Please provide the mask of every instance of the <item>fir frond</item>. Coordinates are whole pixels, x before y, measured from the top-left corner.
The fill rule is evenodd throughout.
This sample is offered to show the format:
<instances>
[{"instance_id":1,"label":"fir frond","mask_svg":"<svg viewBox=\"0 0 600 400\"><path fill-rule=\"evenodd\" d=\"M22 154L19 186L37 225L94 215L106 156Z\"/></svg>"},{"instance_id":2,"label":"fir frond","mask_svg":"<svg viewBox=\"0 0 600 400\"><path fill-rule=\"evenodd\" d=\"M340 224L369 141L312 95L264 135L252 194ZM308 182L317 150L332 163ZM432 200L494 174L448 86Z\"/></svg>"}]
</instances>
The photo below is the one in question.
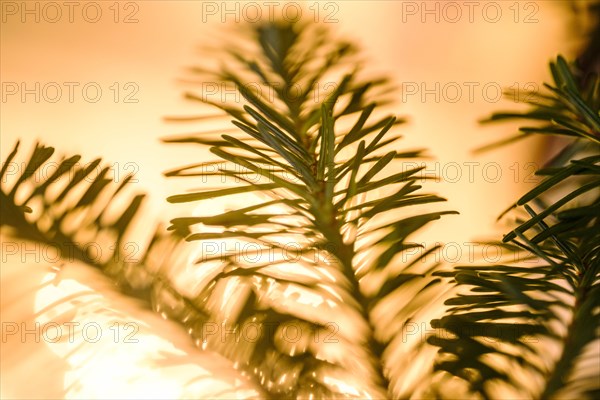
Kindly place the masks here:
<instances>
[{"instance_id":1,"label":"fir frond","mask_svg":"<svg viewBox=\"0 0 600 400\"><path fill-rule=\"evenodd\" d=\"M19 145L18 141L15 147L4 162L0 174L3 186L0 192L2 208L2 226L11 228L18 237L54 246L59 249L63 257L79 260L98 267L105 266L113 259L122 259L112 252L122 251L123 238L133 219L141 205L144 195L140 194L133 196L120 212L107 207L112 202L122 201L120 194L134 176L127 176L120 182L116 182L111 175L110 167L102 165L102 159L97 159L85 164L81 163L81 156L77 155L53 161L54 148L37 144L27 162L20 163L16 161ZM101 231L108 244L94 254L94 249L87 245L99 236Z\"/></svg>"},{"instance_id":2,"label":"fir frond","mask_svg":"<svg viewBox=\"0 0 600 400\"><path fill-rule=\"evenodd\" d=\"M80 261L100 270L114 281L122 292L145 302L147 307L184 324L206 319L203 312L177 291L166 278L166 272L178 263L177 254L182 252L182 239L179 235L169 234L158 226L147 244L127 241L127 234L135 223L145 195L128 193L127 186L134 176L129 175L120 180L111 175L110 166L104 165L100 158L85 163L79 155L58 159L54 157L55 149L38 143L29 157L21 162L18 141L13 150L3 162L0 172L1 189L0 194L0 225L7 236L35 242L56 249L63 261ZM135 252L130 249L135 244Z\"/></svg>"},{"instance_id":3,"label":"fir frond","mask_svg":"<svg viewBox=\"0 0 600 400\"><path fill-rule=\"evenodd\" d=\"M387 104L387 79L362 79L362 70L356 63L354 45L336 39L325 27L313 24L276 22L250 26L252 44L230 44L219 56L223 66L214 71L196 69L201 78L219 88L217 99L190 93L186 97L217 108L233 119L232 126L223 126L223 135L214 131L164 140L179 143L197 143L207 146L217 158L167 172L167 176L219 177L230 186L169 196L170 203L197 201L243 195L244 206L216 214L175 218L170 229L187 236L187 241L198 241L203 250L196 267L211 277L195 301L209 311L214 323L230 335L205 335L205 345L222 351L252 373L272 395L303 398L338 397L376 398L404 396L423 382L403 381L409 374L401 358L418 351L423 342L407 344L400 334L422 307L440 296L439 279L432 276L438 265L425 260L423 246L410 240L414 232L451 211L421 213L411 207L444 201L438 196L420 193L419 168L392 173L396 160L420 156L420 151L398 151L393 127L403 122L392 115L378 116L382 104ZM301 335L296 343L286 336L291 329ZM257 336L249 341L242 333L257 329ZM226 100L232 89L239 95L236 101ZM334 89L323 95L324 81ZM224 243L228 250L208 251ZM379 278L383 279L383 284L371 284Z\"/></svg>"},{"instance_id":4,"label":"fir frond","mask_svg":"<svg viewBox=\"0 0 600 400\"><path fill-rule=\"evenodd\" d=\"M185 256L182 237L166 232L159 227L146 245L128 240L129 231L137 222L138 211L142 208L143 194L131 195L127 187L134 176L127 176L120 182L120 177L111 175L110 168L99 159L85 163L79 155L54 160L54 148L36 144L31 155L21 162L18 143L3 162L0 172L0 214L3 239L38 243L36 258L52 264L58 274L52 285L55 295L62 300L54 299L34 315L52 319L58 315L67 320L77 314L81 318L90 318L97 327L108 319L120 322L131 308L139 312L140 307L151 308L163 318L180 322L188 334L191 325L196 325L207 319L203 312L176 289L166 277L166 272L176 267ZM95 389L94 378L89 372L106 366L106 359L101 357L96 364L80 353L103 352L103 356L109 358L125 351L116 339L92 350L93 342L83 339L75 341L71 334L60 336L60 341L73 344L65 352L65 363L69 359L85 372L74 374L75 383L65 386L65 393L89 393ZM210 388L203 387L202 393L218 396L262 396L260 386L235 373L232 365L222 364L227 359L214 359L215 354L205 353L206 359L212 356L214 375L210 377L220 384ZM97 269L107 276L109 282L126 295L116 299L105 297L106 293L95 292L102 284L81 290L67 284L63 286L61 280L70 281L68 275L87 266ZM163 332L151 332L157 327L146 323L155 317L143 316L140 320L130 317L124 324L156 335L152 344L156 345L165 336ZM172 352L155 348L146 350L146 356L155 351L157 360L183 365L180 347ZM27 285L25 291L43 292L46 285L34 286ZM191 393L194 383L192 378L182 389L182 394ZM125 313L112 307L130 308ZM187 368L194 370L194 366L189 358ZM140 360L130 359L129 368ZM11 270L17 266L11 264L2 267ZM86 279L97 279L97 275L89 274ZM140 371L128 371L130 378ZM23 294L20 290L17 301L22 301ZM183 348L193 348L192 340ZM168 338L186 337L166 334ZM85 311L81 312L82 304L86 304ZM137 301L128 303L125 299L133 299ZM60 257L53 257L57 250ZM206 374L207 369L198 368Z\"/></svg>"},{"instance_id":5,"label":"fir frond","mask_svg":"<svg viewBox=\"0 0 600 400\"><path fill-rule=\"evenodd\" d=\"M542 122L541 126L520 128L526 134L564 135L573 139L536 174L545 177L537 186L519 199L509 210L525 211L526 218L502 240L530 254L532 258L526 263L456 267L450 274L460 291L445 303L450 307L446 317L432 321L432 326L441 332L429 342L441 348L436 368L465 381L471 391L485 398L497 397L497 387L503 386L510 396L527 394L533 398L597 398L600 391L600 295L600 81L597 76L581 87L576 75L561 56L550 65L555 85L547 85L549 93L532 102L531 110L521 113L495 113L489 121L517 118Z\"/></svg>"}]
</instances>

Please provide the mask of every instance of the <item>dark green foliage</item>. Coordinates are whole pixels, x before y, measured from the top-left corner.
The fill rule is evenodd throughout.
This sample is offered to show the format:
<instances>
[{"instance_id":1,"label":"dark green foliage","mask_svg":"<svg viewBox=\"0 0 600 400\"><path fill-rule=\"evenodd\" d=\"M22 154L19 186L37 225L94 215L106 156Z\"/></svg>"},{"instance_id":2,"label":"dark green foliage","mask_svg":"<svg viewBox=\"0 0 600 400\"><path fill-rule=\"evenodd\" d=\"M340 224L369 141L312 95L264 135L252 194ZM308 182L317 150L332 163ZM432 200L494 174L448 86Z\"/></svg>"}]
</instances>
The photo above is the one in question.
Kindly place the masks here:
<instances>
[{"instance_id":1,"label":"dark green foliage","mask_svg":"<svg viewBox=\"0 0 600 400\"><path fill-rule=\"evenodd\" d=\"M282 250L283 257L248 262L242 249L200 258L197 268L216 268L213 279L202 294L205 306L222 304L211 309L212 320L227 323L227 329L238 334L259 323L263 333L258 340L207 341L256 375L265 389L275 396L322 396L378 397L405 395L408 389L397 390L405 366L399 356L385 353L390 344L401 347L400 332L420 308L440 293L434 287L441 281L431 276L436 266L406 252L423 246L410 241L410 235L450 211L422 213L412 207L445 200L437 196L419 193L419 168L398 172L397 160L421 156L421 151L395 151L397 138L392 129L402 121L391 115L377 116L389 89L386 79L365 79L356 59L354 46L336 39L324 27L310 24L270 23L250 27L251 50L233 44L219 55L223 67L212 72L196 69L204 82L212 82L223 91L235 89L239 95L237 101L187 94L188 98L217 107L231 117L236 130L223 126L224 134L217 136L214 131L164 141L208 145L217 159L167 172L167 176L220 177L227 187L172 196L167 199L175 203L246 194L243 207L218 214L174 219L170 228L204 244L227 238L251 244L258 254L270 254L272 249ZM403 305L395 305L384 322L373 317L373 310L385 303L388 309L404 286L413 293L412 298L402 298ZM284 337L286 325L302 331L300 343L292 343ZM383 273L384 283L368 291L361 283ZM244 305L238 310L230 311L235 301ZM258 181L249 179L249 173L262 178ZM217 268L206 263L221 261ZM329 344L321 339L331 335ZM410 214L400 212L410 206ZM324 87L334 88L323 94Z\"/></svg>"},{"instance_id":2,"label":"dark green foliage","mask_svg":"<svg viewBox=\"0 0 600 400\"><path fill-rule=\"evenodd\" d=\"M541 122L540 126L521 128L522 134L562 135L571 139L565 147L537 172L543 179L537 186L519 199L511 208L526 211L516 228L503 237L503 241L529 254L527 262L507 265L455 267L451 274L461 291L445 303L450 306L447 316L432 322L432 326L445 333L430 339L430 343L441 347L436 369L464 379L472 390L485 398L496 397L492 382L502 381L515 387L519 393L527 393L536 398L597 398L600 388L600 373L598 347L600 336L600 108L600 80L596 77L580 87L578 81L563 58L559 57L551 66L554 85L546 85L549 93L537 96L531 103L531 109L522 113L495 113L488 121L518 118Z\"/></svg>"},{"instance_id":3,"label":"dark green foliage","mask_svg":"<svg viewBox=\"0 0 600 400\"><path fill-rule=\"evenodd\" d=\"M3 162L0 176L2 187L0 192L1 216L0 225L9 236L39 243L57 250L63 261L81 261L100 269L115 281L124 292L147 302L148 306L165 311L164 296L169 296L177 302L188 302L169 283L163 275L165 264L169 264L169 257L164 255L181 250L181 236L163 233L159 228L147 244L128 241L126 235L133 225L143 202L144 194L128 194L127 186L134 176L126 176L120 181L111 175L110 166L103 166L100 158L86 163L77 155L55 161L53 157L55 149L37 143L26 162L20 163L18 154L19 142ZM41 256L52 255L47 261L54 261L54 252L40 247ZM191 307L191 311L201 316L200 310Z\"/></svg>"},{"instance_id":4,"label":"dark green foliage","mask_svg":"<svg viewBox=\"0 0 600 400\"><path fill-rule=\"evenodd\" d=\"M115 246L104 250L122 251L123 237L133 218L142 203L143 195L135 195L119 215L107 217L109 207L101 206L112 202L133 178L129 175L117 184L110 175L110 167L101 167L101 158L83 165L79 154L57 162L51 161L55 149L37 144L26 165L15 161L19 146L19 142L3 163L0 177L3 183L9 182L15 168L18 176L9 188L2 188L1 194L2 214L2 225L12 228L18 237L39 242L57 247L65 258L77 259L96 266L105 266L114 259L123 259L116 254L104 255L91 253L93 249L85 242L78 241L75 236L85 231L93 232L95 238L100 230L110 234ZM26 197L18 200L18 194L29 193ZM77 229L69 225L76 223Z\"/></svg>"}]
</instances>

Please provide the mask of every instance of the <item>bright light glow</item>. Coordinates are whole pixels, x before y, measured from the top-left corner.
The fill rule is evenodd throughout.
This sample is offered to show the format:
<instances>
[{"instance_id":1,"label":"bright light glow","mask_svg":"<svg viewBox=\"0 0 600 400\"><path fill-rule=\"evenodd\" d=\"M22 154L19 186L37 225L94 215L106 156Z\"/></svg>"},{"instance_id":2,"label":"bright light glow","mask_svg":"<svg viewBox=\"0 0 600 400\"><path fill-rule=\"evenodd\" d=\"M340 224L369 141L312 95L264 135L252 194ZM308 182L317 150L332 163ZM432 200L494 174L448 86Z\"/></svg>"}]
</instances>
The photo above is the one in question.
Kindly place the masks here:
<instances>
[{"instance_id":1,"label":"bright light glow","mask_svg":"<svg viewBox=\"0 0 600 400\"><path fill-rule=\"evenodd\" d=\"M189 338L170 323L147 311L142 311L125 297L101 290L94 280L107 279L86 265L67 265L67 271L47 273L42 280L44 284L35 296L35 321L40 328L42 341L53 353L67 362L69 367L64 376L65 399L146 399L185 398L201 396L232 398L241 398L258 395L238 375L231 365L220 356L210 352L203 352L191 346ZM60 276L65 273L73 275L73 269L78 279ZM57 332L61 332L63 337L58 337Z\"/></svg>"}]
</instances>

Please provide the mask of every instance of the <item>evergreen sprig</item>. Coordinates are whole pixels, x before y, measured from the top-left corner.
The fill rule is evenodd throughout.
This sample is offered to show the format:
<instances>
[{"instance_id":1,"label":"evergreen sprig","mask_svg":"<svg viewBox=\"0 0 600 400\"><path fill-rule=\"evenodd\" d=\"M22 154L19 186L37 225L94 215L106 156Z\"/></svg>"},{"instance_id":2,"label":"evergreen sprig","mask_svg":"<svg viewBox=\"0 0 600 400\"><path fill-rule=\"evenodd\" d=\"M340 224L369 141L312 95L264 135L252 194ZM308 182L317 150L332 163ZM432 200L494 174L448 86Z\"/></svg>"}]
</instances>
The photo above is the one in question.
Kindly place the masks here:
<instances>
[{"instance_id":1,"label":"evergreen sprig","mask_svg":"<svg viewBox=\"0 0 600 400\"><path fill-rule=\"evenodd\" d=\"M19 162L19 142L3 162L0 172L1 189L0 194L0 225L6 240L20 239L44 245L35 249L37 259L50 263L56 268L62 268L66 261L78 261L100 270L110 278L123 293L142 301L140 305L151 308L166 318L180 322L186 331L208 319L205 313L192 302L174 285L169 276L171 270L177 267L185 256L184 243L179 235L166 232L159 225L148 243L128 241L128 233L139 217L145 195L128 193L128 186L135 176L129 175L120 180L120 176L112 176L110 165L104 165L100 158L85 163L80 155L57 159L53 157L56 149L37 143L26 162ZM226 395L236 395L235 391L239 386L239 375L225 376L232 391ZM54 257L56 250L60 257ZM257 385L255 393L260 393Z\"/></svg>"},{"instance_id":2,"label":"evergreen sprig","mask_svg":"<svg viewBox=\"0 0 600 400\"><path fill-rule=\"evenodd\" d=\"M550 66L554 84L546 85L547 93L538 95L532 100L530 109L521 113L496 113L487 122L518 118L538 122L536 126L520 128L520 137L533 134L560 135L570 139L566 146L536 173L544 179L514 204L509 210L524 211L525 218L518 220L519 225L503 237L506 248L518 249L527 254L528 262L456 267L449 275L455 280L460 292L445 303L450 307L446 317L432 321L432 326L444 333L431 338L429 343L441 347L436 369L465 380L470 390L485 398L496 398L500 381L516 390L516 394L545 399L556 398L597 398L600 394L599 342L600 336L600 120L600 81L597 76L586 80L585 86L580 86L577 72L560 56Z\"/></svg>"},{"instance_id":3,"label":"evergreen sprig","mask_svg":"<svg viewBox=\"0 0 600 400\"><path fill-rule=\"evenodd\" d=\"M423 261L435 248L414 257L412 250L423 247L409 238L426 224L452 212L444 211L423 213L411 207L445 200L435 195L420 193L419 168L396 172L395 160L422 156L422 151L394 151L398 137L391 132L402 121L391 115L377 116L390 88L386 79L362 79L354 45L335 39L330 31L316 24L278 22L253 25L247 35L252 43L232 44L219 54L222 64L217 70L194 69L204 80L221 89L217 98L189 93L185 97L216 107L232 119L233 128L223 127L227 134L218 134L219 130L164 140L179 143L198 143L209 146L216 159L172 170L166 176L218 177L231 184L226 187L175 195L167 199L173 203L200 201L210 198L256 194L241 207L213 215L174 218L171 229L185 235L188 241L213 242L232 241L253 246L253 263L243 249L209 256L205 254L198 260L197 269L212 269L212 279L194 301L210 311L212 320L225 325L230 338L217 335L205 338L207 346L222 350L242 367L255 374L264 388L274 396L312 398L345 396L362 398L404 395L422 382L402 382L406 371L399 348L404 345L400 333L422 307L438 295L439 278L431 276L437 265ZM254 340L234 339L256 325L261 333ZM301 340L293 343L286 336L286 328L300 330ZM275 259L265 259L273 248L284 255ZM235 101L227 100L232 89L241 96ZM369 281L380 277L384 283L368 286ZM411 296L397 297L402 289ZM285 253L294 248L293 260ZM386 310L384 318L373 317ZM182 120L204 119L203 115Z\"/></svg>"},{"instance_id":4,"label":"evergreen sprig","mask_svg":"<svg viewBox=\"0 0 600 400\"><path fill-rule=\"evenodd\" d=\"M54 157L55 148L37 143L26 162L19 162L19 141L13 150L3 162L0 171L1 188L0 193L1 216L0 225L4 229L8 229L7 238L18 238L47 246L38 250L42 256L53 253L48 250L54 248L60 256L43 261L79 261L99 269L113 280L123 292L146 302L147 306L168 316L178 316L184 308L189 320L205 319L204 313L181 295L168 279L167 274L177 257L172 255L182 251L182 238L175 234L167 234L159 226L147 244L127 241L127 234L139 216L145 194L131 194L127 188L135 176L129 175L122 177L112 176L110 165L104 165L100 157L85 163L79 154L58 159Z\"/></svg>"},{"instance_id":5,"label":"evergreen sprig","mask_svg":"<svg viewBox=\"0 0 600 400\"><path fill-rule=\"evenodd\" d=\"M61 256L67 259L76 259L98 267L104 267L114 260L124 260L127 256L116 254L124 251L124 236L143 201L144 195L139 193L129 200L129 204L117 215L112 215L107 205L120 198L121 193L134 176L128 175L120 183L111 177L110 166L102 166L102 159L97 159L85 164L81 164L81 155L76 155L53 162L54 149L37 143L27 163L18 163L16 159L19 149L19 141L2 165L0 175L3 185L0 195L2 210L1 226L13 228L15 236L56 247L60 252ZM104 253L89 245L102 232L108 245L103 246ZM83 241L84 237L93 239Z\"/></svg>"}]
</instances>

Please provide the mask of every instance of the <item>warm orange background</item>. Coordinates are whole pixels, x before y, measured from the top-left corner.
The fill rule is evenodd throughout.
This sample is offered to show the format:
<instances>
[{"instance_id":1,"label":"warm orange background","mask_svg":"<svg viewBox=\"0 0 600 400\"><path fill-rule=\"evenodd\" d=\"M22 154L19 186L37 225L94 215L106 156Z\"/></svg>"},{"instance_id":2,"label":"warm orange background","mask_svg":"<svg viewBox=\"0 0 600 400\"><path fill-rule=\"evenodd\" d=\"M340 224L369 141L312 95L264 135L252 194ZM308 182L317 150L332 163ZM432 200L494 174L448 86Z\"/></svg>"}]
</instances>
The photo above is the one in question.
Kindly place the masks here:
<instances>
[{"instance_id":1,"label":"warm orange background","mask_svg":"<svg viewBox=\"0 0 600 400\"><path fill-rule=\"evenodd\" d=\"M79 2L73 13L73 23L69 22L68 8L61 6L62 16L55 24L48 21L55 18L55 10L38 2L40 23L35 21L36 13L23 15L21 2L3 1L2 5L1 66L3 86L25 82L27 89L55 82L62 88L62 98L55 103L49 103L42 92L39 104L31 93L22 102L20 92L13 96L3 91L1 127L2 159L10 151L16 139L21 137L26 153L37 138L65 153L81 152L88 160L99 155L112 163L120 174L136 171L139 181L134 187L150 192L154 211L168 209L168 215L179 214L174 207L165 206L163 200L168 195L197 185L190 181L166 181L160 173L173 167L202 160L204 153L198 149L159 143L158 137L194 130L198 126L170 125L161 120L166 115L189 114L198 110L197 105L183 101L180 95L187 87L175 81L185 76L184 67L202 64L203 56L197 51L198 45L217 44L223 18L230 22L237 18L255 18L246 2L232 2L168 1L119 2L105 1L96 2L103 13L98 22L90 24L85 18L94 18L95 8ZM532 171L524 164L508 168L515 162L529 161L535 152L532 141L475 157L470 151L513 130L508 126L479 128L476 121L494 110L515 107L514 101L495 101L497 86L523 86L530 82L538 83L548 78L546 63L559 52L573 53L574 42L567 33L571 17L567 5L559 1L521 2L475 2L471 23L468 6L458 1L462 16L457 19L456 9L441 2L362 1L319 2L305 1L304 15L322 20L329 16L331 26L363 46L372 71L389 73L399 84L420 89L416 95L398 94L398 114L410 117L410 124L401 128L405 147L429 147L431 155L441 164L429 168L453 181L434 185L430 189L450 199L450 205L463 214L437 224L435 240L461 242L476 233L484 234L492 230L494 218L523 190L525 176ZM86 102L81 89L88 82L98 83L103 95L97 103ZM502 178L497 182L486 182L483 168L489 161L501 164ZM434 89L437 81L441 88L450 83L446 97L443 92L438 103L431 93L422 101L420 88ZM65 82L76 82L72 103ZM140 89L132 96L138 103L124 103L125 96L135 89ZM449 102L457 95L452 86L462 88L462 96L457 103ZM274 16L283 14L284 3L275 3ZM492 84L487 96L494 101L486 101L482 89L487 82ZM465 81L476 85L472 102ZM236 3L240 13L223 15L224 6L235 11ZM492 23L497 8L503 13L498 22ZM492 178L497 169L492 165L487 171ZM54 98L54 89L48 87L47 97ZM119 100L115 101L115 81L119 89ZM35 2L26 2L30 10L35 10ZM437 15L425 12L439 7ZM455 178L457 164L462 177ZM294 9L285 9L292 17Z\"/></svg>"}]
</instances>

